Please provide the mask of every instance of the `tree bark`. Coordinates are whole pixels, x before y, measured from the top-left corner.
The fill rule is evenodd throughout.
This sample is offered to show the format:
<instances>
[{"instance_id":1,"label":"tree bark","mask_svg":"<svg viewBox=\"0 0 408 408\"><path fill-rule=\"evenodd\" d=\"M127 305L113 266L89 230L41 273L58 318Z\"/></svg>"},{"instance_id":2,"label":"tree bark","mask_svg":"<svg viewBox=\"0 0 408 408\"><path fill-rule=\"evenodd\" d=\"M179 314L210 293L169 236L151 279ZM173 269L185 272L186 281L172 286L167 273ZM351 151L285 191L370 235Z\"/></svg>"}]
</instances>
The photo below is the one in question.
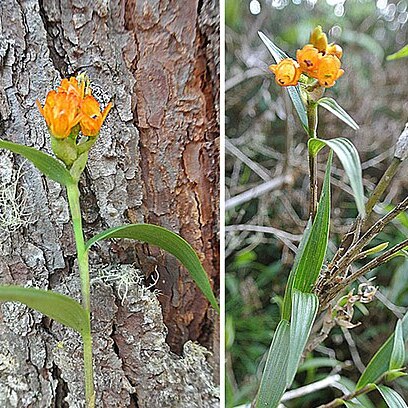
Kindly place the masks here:
<instances>
[{"instance_id":1,"label":"tree bark","mask_svg":"<svg viewBox=\"0 0 408 408\"><path fill-rule=\"evenodd\" d=\"M114 105L90 154L89 163L80 184L86 238L106 228L132 222L149 222L168 228L184 237L197 251L216 291L219 287L218 205L219 199L218 137L219 133L219 9L213 0L180 2L174 1L5 0L0 3L1 17L0 48L0 130L3 138L50 152L47 129L34 103L37 98L43 103L48 91L56 86L62 78L85 71L91 76L93 92L103 107L112 99ZM91 254L93 329L98 407L217 407L219 339L218 319L187 273L174 258L155 248L131 242L101 242ZM11 206L0 191L0 283L13 283L50 289L79 298L80 292L73 237L65 193L59 185L41 176L35 168L17 156L0 151L0 190L18 185L14 223L1 223ZM0 308L0 407L83 407L82 353L79 338L70 330L19 304L1 303ZM153 291L145 288L153 283L157 272L159 277Z\"/></svg>"}]
</instances>

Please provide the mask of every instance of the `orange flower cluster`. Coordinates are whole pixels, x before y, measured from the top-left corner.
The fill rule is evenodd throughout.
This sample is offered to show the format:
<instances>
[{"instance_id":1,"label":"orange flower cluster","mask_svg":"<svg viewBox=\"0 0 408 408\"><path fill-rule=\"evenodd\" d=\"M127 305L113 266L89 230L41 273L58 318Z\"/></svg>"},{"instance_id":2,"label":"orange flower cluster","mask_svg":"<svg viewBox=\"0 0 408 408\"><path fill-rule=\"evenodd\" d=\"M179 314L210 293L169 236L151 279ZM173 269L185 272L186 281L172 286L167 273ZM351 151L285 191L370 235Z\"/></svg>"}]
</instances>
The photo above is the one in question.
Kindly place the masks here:
<instances>
[{"instance_id":1,"label":"orange flower cluster","mask_svg":"<svg viewBox=\"0 0 408 408\"><path fill-rule=\"evenodd\" d=\"M101 127L112 106L110 102L101 113L99 104L92 95L89 86L86 85L85 75L83 75L79 81L74 77L62 80L61 84L56 90L51 90L48 94L43 108L38 100L36 102L41 114L45 119L50 132L55 139L67 139L75 127L79 124L81 131L84 136L94 137L98 135Z\"/></svg>"},{"instance_id":2,"label":"orange flower cluster","mask_svg":"<svg viewBox=\"0 0 408 408\"><path fill-rule=\"evenodd\" d=\"M334 43L328 44L327 37L319 25L312 32L310 38L310 44L305 45L301 50L297 50L296 55L297 62L290 58L284 59L277 64L272 65L268 68L275 74L275 79L278 85L283 86L296 86L302 73L317 80L321 86L328 88L333 86L336 80L343 75L344 71L341 67L341 63L342 51L341 47Z\"/></svg>"}]
</instances>

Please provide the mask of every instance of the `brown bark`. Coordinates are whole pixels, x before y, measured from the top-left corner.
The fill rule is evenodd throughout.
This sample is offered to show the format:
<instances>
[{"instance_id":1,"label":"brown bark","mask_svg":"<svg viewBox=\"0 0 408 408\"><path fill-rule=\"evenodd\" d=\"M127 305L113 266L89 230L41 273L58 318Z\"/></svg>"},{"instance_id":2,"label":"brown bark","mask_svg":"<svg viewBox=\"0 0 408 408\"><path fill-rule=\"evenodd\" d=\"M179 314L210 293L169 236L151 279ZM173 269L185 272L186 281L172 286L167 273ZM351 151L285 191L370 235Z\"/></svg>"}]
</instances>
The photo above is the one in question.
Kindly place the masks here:
<instances>
[{"instance_id":1,"label":"brown bark","mask_svg":"<svg viewBox=\"0 0 408 408\"><path fill-rule=\"evenodd\" d=\"M43 103L47 91L56 85L62 77L85 70L90 74L95 94L103 106L112 98L115 104L90 155L89 164L81 180L82 205L87 238L108 227L131 222L148 222L161 225L181 234L197 251L215 287L219 288L217 227L218 223L218 65L218 6L211 0L201 2L151 1L23 0L1 1L0 65L0 130L4 132L3 138L49 151L47 131L34 103L38 97ZM218 321L187 273L175 259L155 248L129 242L103 242L91 254L92 276L98 281L93 288L93 323L98 406L118 406L207 407L217 403L212 370L217 371L217 358L209 358L204 348L186 341L195 339L218 355ZM0 371L0 407L80 406L83 393L80 340L71 331L20 305L5 303L0 305L0 360L7 367ZM65 193L58 184L46 179L19 157L0 151L0 181L10 184L21 164L24 173L18 187L27 193L30 203L27 209L34 215L17 229L3 228L0 237L0 283L16 283L55 290L80 298L74 246ZM113 263L118 274L135 272L128 264L135 264L147 278L158 268L160 279L156 287L163 314L155 295L137 284L130 286L126 300L120 301L118 282L109 285L97 273Z\"/></svg>"}]
</instances>

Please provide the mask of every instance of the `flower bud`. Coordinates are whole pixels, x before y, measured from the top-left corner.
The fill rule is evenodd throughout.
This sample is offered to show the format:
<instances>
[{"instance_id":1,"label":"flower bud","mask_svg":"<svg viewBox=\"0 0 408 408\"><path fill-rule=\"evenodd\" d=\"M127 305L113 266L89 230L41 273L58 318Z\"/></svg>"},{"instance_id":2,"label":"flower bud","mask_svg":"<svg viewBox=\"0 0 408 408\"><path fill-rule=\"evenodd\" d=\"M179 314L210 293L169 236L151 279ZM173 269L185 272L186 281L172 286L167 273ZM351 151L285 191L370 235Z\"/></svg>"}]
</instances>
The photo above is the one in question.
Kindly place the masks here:
<instances>
[{"instance_id":1,"label":"flower bud","mask_svg":"<svg viewBox=\"0 0 408 408\"><path fill-rule=\"evenodd\" d=\"M328 45L327 37L325 33L322 31L322 27L320 25L316 27L315 27L310 36L310 37L309 41L311 45L318 49L319 52L321 52L325 53Z\"/></svg>"}]
</instances>

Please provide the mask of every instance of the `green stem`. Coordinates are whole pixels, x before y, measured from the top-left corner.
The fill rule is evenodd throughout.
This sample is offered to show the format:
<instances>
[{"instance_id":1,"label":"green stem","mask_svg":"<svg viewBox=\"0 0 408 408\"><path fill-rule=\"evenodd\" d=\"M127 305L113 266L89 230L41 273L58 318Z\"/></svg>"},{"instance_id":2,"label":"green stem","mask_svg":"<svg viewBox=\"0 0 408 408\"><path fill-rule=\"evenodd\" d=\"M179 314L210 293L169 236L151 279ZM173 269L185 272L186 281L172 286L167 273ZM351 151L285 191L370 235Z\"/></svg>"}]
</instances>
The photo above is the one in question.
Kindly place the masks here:
<instances>
[{"instance_id":1,"label":"green stem","mask_svg":"<svg viewBox=\"0 0 408 408\"><path fill-rule=\"evenodd\" d=\"M82 336L83 340L84 360L85 382L85 395L88 408L94 408L95 404L95 398L93 374L92 351L92 342L90 322L90 283L88 259L88 251L86 250L82 226L82 221L80 205L80 195L78 183L67 186L67 192L69 205L72 219L77 252L77 258L81 282L82 300L83 306L87 313L88 317L88 329Z\"/></svg>"},{"instance_id":2,"label":"green stem","mask_svg":"<svg viewBox=\"0 0 408 408\"><path fill-rule=\"evenodd\" d=\"M313 221L315 217L317 210L318 195L317 176L317 157L309 152L309 162L310 184L310 215ZM308 132L309 138L317 138L317 124L318 120L317 113L317 104L310 100L308 100L307 107L308 127L309 131Z\"/></svg>"},{"instance_id":3,"label":"green stem","mask_svg":"<svg viewBox=\"0 0 408 408\"><path fill-rule=\"evenodd\" d=\"M372 211L375 205L378 203L387 187L388 187L391 181L395 175L402 161L398 158L394 157L390 165L385 172L375 188L366 205L366 219L368 218Z\"/></svg>"}]
</instances>

